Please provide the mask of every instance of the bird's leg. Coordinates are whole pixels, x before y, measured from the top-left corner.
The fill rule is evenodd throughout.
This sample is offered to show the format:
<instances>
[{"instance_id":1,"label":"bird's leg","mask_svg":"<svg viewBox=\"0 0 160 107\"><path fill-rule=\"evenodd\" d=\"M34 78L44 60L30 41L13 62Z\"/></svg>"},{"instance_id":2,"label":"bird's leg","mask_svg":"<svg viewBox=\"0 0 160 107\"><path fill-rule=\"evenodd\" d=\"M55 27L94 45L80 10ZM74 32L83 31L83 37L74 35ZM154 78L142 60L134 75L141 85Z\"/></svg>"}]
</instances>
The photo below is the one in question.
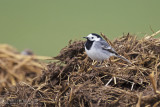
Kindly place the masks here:
<instances>
[{"instance_id":1,"label":"bird's leg","mask_svg":"<svg viewBox=\"0 0 160 107\"><path fill-rule=\"evenodd\" d=\"M101 63L101 66L104 62L104 61L103 59L100 63Z\"/></svg>"},{"instance_id":2,"label":"bird's leg","mask_svg":"<svg viewBox=\"0 0 160 107\"><path fill-rule=\"evenodd\" d=\"M113 64L110 58L108 59L109 63L109 64L113 65Z\"/></svg>"},{"instance_id":3,"label":"bird's leg","mask_svg":"<svg viewBox=\"0 0 160 107\"><path fill-rule=\"evenodd\" d=\"M94 65L92 66L97 65L97 61L93 60L92 65Z\"/></svg>"},{"instance_id":4,"label":"bird's leg","mask_svg":"<svg viewBox=\"0 0 160 107\"><path fill-rule=\"evenodd\" d=\"M97 62L95 66L95 67L99 67L100 63L101 62Z\"/></svg>"},{"instance_id":5,"label":"bird's leg","mask_svg":"<svg viewBox=\"0 0 160 107\"><path fill-rule=\"evenodd\" d=\"M95 67L99 67L102 66L103 61L99 62L97 62L95 63Z\"/></svg>"}]
</instances>

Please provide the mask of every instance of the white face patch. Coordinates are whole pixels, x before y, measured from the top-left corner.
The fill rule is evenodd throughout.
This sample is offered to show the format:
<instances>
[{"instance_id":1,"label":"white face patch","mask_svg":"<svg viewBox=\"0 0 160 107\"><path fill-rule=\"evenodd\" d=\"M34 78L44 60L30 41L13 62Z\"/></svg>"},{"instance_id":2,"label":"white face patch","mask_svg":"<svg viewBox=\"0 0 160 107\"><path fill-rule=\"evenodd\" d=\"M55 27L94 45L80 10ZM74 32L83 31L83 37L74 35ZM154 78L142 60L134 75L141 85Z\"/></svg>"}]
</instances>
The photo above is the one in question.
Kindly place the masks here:
<instances>
[{"instance_id":1,"label":"white face patch","mask_svg":"<svg viewBox=\"0 0 160 107\"><path fill-rule=\"evenodd\" d=\"M97 37L97 36L90 34L86 37L91 41L100 41L102 39Z\"/></svg>"}]
</instances>

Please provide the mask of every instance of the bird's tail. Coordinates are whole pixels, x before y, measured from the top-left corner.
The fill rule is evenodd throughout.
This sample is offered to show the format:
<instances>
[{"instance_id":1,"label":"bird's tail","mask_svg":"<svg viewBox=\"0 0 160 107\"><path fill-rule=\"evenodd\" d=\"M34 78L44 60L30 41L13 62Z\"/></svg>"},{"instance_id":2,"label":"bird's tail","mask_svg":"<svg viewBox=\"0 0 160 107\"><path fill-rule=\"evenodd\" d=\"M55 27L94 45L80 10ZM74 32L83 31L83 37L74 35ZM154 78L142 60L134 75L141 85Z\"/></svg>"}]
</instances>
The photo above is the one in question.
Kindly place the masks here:
<instances>
[{"instance_id":1,"label":"bird's tail","mask_svg":"<svg viewBox=\"0 0 160 107\"><path fill-rule=\"evenodd\" d=\"M120 58L125 61L131 64L132 64L129 60L122 56L118 55L115 55L119 58Z\"/></svg>"}]
</instances>

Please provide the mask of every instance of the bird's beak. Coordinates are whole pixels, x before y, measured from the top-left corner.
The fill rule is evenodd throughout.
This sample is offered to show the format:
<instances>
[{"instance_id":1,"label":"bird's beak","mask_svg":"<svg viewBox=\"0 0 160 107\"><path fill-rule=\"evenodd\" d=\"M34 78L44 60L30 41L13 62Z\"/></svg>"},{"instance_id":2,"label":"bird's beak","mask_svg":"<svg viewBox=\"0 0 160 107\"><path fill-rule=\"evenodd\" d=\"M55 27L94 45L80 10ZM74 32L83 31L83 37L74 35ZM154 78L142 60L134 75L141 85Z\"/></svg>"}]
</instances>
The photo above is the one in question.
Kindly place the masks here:
<instances>
[{"instance_id":1,"label":"bird's beak","mask_svg":"<svg viewBox=\"0 0 160 107\"><path fill-rule=\"evenodd\" d=\"M82 37L86 39L88 38L86 37Z\"/></svg>"}]
</instances>

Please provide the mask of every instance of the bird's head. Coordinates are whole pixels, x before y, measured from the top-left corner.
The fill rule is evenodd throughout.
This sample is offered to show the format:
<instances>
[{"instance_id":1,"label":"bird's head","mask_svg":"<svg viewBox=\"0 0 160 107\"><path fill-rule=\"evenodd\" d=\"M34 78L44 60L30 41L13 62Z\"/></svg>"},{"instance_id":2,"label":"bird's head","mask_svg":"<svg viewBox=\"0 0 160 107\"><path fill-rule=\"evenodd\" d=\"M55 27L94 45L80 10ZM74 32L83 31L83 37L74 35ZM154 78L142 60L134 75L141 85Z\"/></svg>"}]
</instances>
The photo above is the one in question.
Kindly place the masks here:
<instances>
[{"instance_id":1,"label":"bird's head","mask_svg":"<svg viewBox=\"0 0 160 107\"><path fill-rule=\"evenodd\" d=\"M90 41L99 41L103 38L101 36L95 33L93 33L89 34L87 37L83 37Z\"/></svg>"}]
</instances>

